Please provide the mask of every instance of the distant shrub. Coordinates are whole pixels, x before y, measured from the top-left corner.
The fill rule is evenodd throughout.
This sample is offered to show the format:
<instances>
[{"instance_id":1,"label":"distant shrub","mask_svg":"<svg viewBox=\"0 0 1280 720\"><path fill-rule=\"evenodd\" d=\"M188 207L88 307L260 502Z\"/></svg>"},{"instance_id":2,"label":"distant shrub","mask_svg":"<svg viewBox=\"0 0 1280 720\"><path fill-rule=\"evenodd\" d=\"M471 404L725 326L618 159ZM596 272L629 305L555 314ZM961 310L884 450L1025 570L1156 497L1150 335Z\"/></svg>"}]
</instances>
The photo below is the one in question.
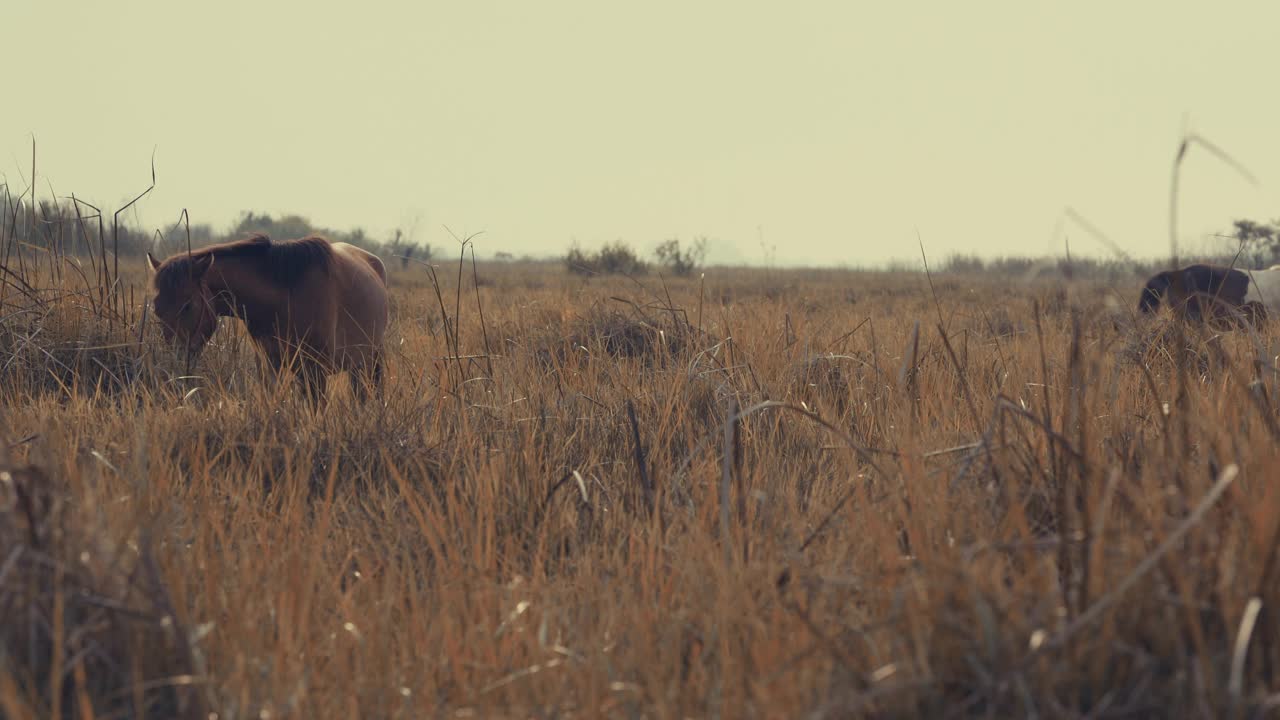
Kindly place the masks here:
<instances>
[{"instance_id":1,"label":"distant shrub","mask_svg":"<svg viewBox=\"0 0 1280 720\"><path fill-rule=\"evenodd\" d=\"M432 256L432 248L428 245L421 245L404 240L402 230L396 229L394 238L382 246L380 254L387 260L398 259L402 269L407 269L411 261L429 262Z\"/></svg>"},{"instance_id":2,"label":"distant shrub","mask_svg":"<svg viewBox=\"0 0 1280 720\"><path fill-rule=\"evenodd\" d=\"M985 263L979 256L973 255L968 255L954 254L947 258L942 267L942 272L963 273L967 273L982 272L985 268Z\"/></svg>"},{"instance_id":3,"label":"distant shrub","mask_svg":"<svg viewBox=\"0 0 1280 720\"><path fill-rule=\"evenodd\" d=\"M682 248L679 240L675 238L670 239L662 243L655 251L659 264L672 273L678 276L690 276L703 263L706 253L706 237L698 237L688 248Z\"/></svg>"},{"instance_id":4,"label":"distant shrub","mask_svg":"<svg viewBox=\"0 0 1280 720\"><path fill-rule=\"evenodd\" d=\"M570 248L565 257L566 268L572 273L582 275L597 275L614 274L639 275L647 272L648 266L631 247L619 241L604 246L596 253L588 253L575 246Z\"/></svg>"},{"instance_id":5,"label":"distant shrub","mask_svg":"<svg viewBox=\"0 0 1280 720\"><path fill-rule=\"evenodd\" d=\"M1280 261L1280 220L1261 222L1241 219L1234 222L1235 235L1240 245L1240 254L1246 267L1259 268L1268 267Z\"/></svg>"}]
</instances>

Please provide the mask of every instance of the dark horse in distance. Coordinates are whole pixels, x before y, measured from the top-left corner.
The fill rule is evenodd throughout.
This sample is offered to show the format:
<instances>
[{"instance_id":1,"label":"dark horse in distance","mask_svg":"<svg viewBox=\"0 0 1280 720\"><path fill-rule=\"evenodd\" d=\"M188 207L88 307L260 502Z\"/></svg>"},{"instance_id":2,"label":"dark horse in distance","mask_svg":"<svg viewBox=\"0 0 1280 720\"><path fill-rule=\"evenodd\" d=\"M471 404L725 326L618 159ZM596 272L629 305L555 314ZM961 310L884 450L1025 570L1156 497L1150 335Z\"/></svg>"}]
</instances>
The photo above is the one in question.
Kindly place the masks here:
<instances>
[{"instance_id":1,"label":"dark horse in distance","mask_svg":"<svg viewBox=\"0 0 1280 720\"><path fill-rule=\"evenodd\" d=\"M1205 264L1194 264L1175 270L1161 272L1149 278L1142 292L1138 306L1139 313L1146 314L1157 312L1163 300L1179 317L1201 321L1232 324L1242 321L1255 324L1267 318L1271 313L1280 312L1280 265L1263 270L1252 271Z\"/></svg>"},{"instance_id":2,"label":"dark horse in distance","mask_svg":"<svg viewBox=\"0 0 1280 720\"><path fill-rule=\"evenodd\" d=\"M277 243L258 233L246 239L212 246L173 256L160 263L148 253L154 293L154 310L167 341L177 342L191 360L197 357L217 327L219 316L240 317L269 367L277 372L291 364L312 399L321 399L328 375L348 370L357 396L365 397L369 389L380 390L383 371L383 337L390 317L385 267L378 257L354 246L317 236Z\"/></svg>"}]
</instances>

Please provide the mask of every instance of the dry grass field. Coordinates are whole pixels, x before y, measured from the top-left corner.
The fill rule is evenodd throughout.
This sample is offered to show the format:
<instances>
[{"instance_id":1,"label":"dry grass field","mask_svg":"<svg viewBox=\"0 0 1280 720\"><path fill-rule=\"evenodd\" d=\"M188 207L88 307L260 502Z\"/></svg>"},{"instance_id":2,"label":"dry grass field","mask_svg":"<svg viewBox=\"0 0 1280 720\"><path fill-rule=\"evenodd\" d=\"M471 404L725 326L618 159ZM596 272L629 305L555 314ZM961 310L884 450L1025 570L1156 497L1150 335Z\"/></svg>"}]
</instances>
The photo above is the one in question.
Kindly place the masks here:
<instances>
[{"instance_id":1,"label":"dry grass field","mask_svg":"<svg viewBox=\"0 0 1280 720\"><path fill-rule=\"evenodd\" d=\"M58 262L28 249L23 267L7 262L0 318L0 711L6 718L315 718L1268 717L1280 709L1280 558L1279 332L1226 332L1131 317L1139 286L986 277L810 271L707 270L705 280L571 276L560 266L437 261L438 287L424 266L395 267L386 404L355 405L338 379L324 412L312 413L292 386L261 382L240 326L226 321L197 366L187 370L144 315L145 263L127 256L109 289L86 257Z\"/></svg>"}]
</instances>

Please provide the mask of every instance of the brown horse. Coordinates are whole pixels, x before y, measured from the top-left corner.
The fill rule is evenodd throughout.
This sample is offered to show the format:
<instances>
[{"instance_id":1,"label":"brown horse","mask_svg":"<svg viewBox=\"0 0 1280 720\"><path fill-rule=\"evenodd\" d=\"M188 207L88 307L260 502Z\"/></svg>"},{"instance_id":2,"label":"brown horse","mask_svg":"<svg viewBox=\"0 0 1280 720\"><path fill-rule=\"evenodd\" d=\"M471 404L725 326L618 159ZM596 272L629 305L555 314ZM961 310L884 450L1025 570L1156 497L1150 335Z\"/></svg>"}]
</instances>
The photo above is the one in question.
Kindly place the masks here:
<instances>
[{"instance_id":1,"label":"brown horse","mask_svg":"<svg viewBox=\"0 0 1280 720\"><path fill-rule=\"evenodd\" d=\"M1156 312L1163 300L1181 317L1215 323L1238 324L1243 321L1255 324L1266 319L1270 314L1280 310L1280 266L1254 271L1203 264L1195 264L1180 269L1158 273L1148 280L1141 294L1138 307L1139 312L1144 314Z\"/></svg>"},{"instance_id":2,"label":"brown horse","mask_svg":"<svg viewBox=\"0 0 1280 720\"><path fill-rule=\"evenodd\" d=\"M317 236L276 243L260 233L245 240L211 246L158 261L148 253L147 257L152 273L155 312L167 342L177 342L194 361L216 329L219 316L239 317L274 372L294 363L304 388L313 399L321 399L328 375L348 370L355 390L362 399L370 387L380 391L383 366L383 337L389 318L385 267L379 258L354 246Z\"/></svg>"}]
</instances>

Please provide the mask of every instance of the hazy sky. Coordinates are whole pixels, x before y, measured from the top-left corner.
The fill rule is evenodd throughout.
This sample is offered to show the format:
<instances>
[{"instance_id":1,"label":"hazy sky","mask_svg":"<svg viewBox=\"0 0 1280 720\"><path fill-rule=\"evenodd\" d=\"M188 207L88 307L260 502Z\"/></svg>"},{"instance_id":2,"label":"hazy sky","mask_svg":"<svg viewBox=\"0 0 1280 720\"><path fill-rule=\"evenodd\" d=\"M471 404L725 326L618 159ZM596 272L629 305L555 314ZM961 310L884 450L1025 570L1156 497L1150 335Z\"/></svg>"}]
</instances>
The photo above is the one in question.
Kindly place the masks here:
<instances>
[{"instance_id":1,"label":"hazy sky","mask_svg":"<svg viewBox=\"0 0 1280 720\"><path fill-rule=\"evenodd\" d=\"M146 187L154 148L159 185L137 214L147 228L168 226L186 206L195 220L226 228L241 210L301 213L321 225L386 233L398 226L435 245L452 243L442 226L477 233L479 252L559 253L574 239L585 247L620 238L646 250L664 238L708 235L723 259L762 261L761 236L780 262L867 264L917 256L917 227L931 255L1060 251L1062 210L1073 207L1136 255L1167 252L1169 173L1184 123L1230 152L1259 177L1256 188L1197 148L1184 163L1180 215L1186 241L1229 228L1233 218L1280 218L1280 102L1275 98L1280 2L775 2L345 2L35 2L7 3L0 20L6 98L0 110L0 172L20 192L29 176L31 134L37 141L38 193L76 194L114 207ZM1105 248L1068 222L1072 252L1103 254Z\"/></svg>"}]
</instances>

